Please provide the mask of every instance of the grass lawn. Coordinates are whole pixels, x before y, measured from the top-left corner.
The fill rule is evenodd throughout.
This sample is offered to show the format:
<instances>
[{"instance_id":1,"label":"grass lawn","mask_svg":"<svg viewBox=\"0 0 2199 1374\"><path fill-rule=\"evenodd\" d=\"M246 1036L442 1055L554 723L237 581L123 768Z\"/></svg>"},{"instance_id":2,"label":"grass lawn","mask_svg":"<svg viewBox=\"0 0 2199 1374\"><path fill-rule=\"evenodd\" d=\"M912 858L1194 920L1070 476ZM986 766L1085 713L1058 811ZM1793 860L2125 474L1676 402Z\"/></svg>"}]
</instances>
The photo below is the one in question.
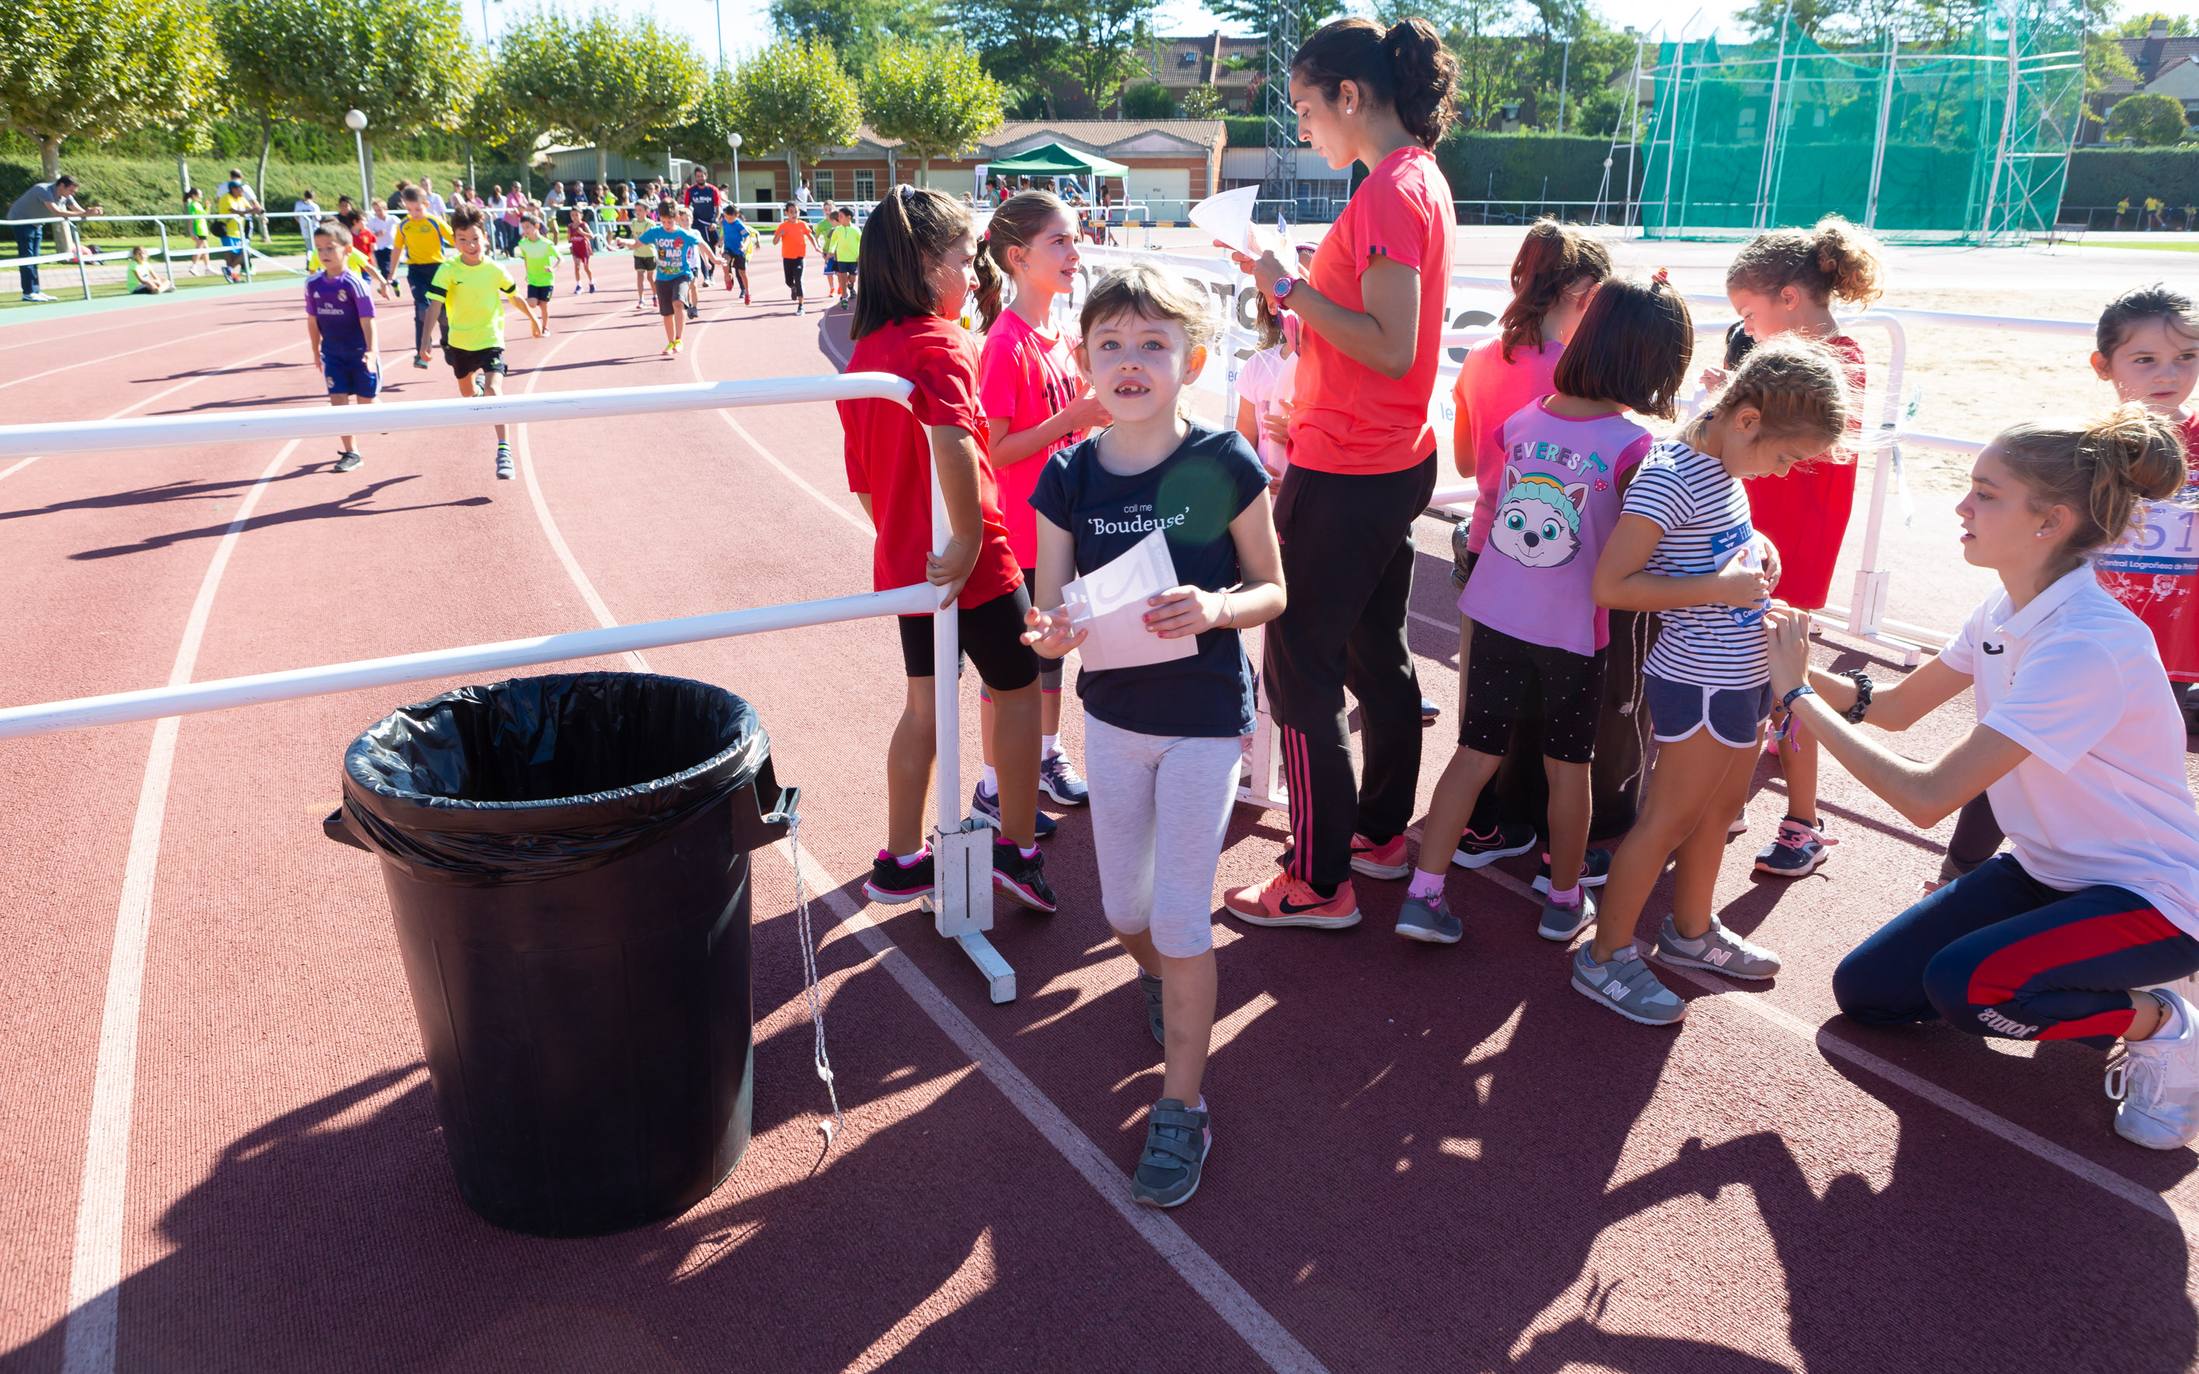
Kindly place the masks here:
<instances>
[{"instance_id":1,"label":"grass lawn","mask_svg":"<svg viewBox=\"0 0 2199 1374\"><path fill-rule=\"evenodd\" d=\"M2122 240L2105 242L2078 242L2076 246L2085 247L2188 253L2199 253L2199 241L2179 241L2145 242Z\"/></svg>"},{"instance_id":2,"label":"grass lawn","mask_svg":"<svg viewBox=\"0 0 2199 1374\"><path fill-rule=\"evenodd\" d=\"M61 302L80 301L85 299L74 264L47 264L41 269L43 290ZM129 295L127 283L121 263L102 263L91 268L91 295L94 300ZM8 260L0 257L0 312L39 309L41 304L22 301L15 272L7 271ZM223 288L227 285L218 273L218 256L214 259L217 269L202 277L190 276L187 256L178 254L174 279L178 291L191 291L203 288ZM271 271L262 265L260 274L304 280L294 274Z\"/></svg>"}]
</instances>

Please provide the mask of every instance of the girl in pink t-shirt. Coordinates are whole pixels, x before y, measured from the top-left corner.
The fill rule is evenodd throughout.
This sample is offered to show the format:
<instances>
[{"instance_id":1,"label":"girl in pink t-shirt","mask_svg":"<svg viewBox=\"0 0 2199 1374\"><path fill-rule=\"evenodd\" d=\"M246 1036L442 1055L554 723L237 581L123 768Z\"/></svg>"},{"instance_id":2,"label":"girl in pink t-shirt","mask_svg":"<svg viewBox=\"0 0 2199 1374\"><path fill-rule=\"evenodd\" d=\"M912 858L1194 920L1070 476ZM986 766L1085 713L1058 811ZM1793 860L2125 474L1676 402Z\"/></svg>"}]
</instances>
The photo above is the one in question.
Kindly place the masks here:
<instances>
[{"instance_id":1,"label":"girl in pink t-shirt","mask_svg":"<svg viewBox=\"0 0 2199 1374\"><path fill-rule=\"evenodd\" d=\"M1072 289L1079 261L1075 218L1067 206L1050 192L1032 191L1011 196L992 216L977 256L977 305L985 337L979 367L979 400L990 429L989 457L997 477L1012 552L1030 585L1037 560L1035 517L1029 499L1047 462L1109 419L1079 373L1070 342L1049 321L1055 299ZM1041 788L1059 806L1083 805L1088 789L1059 746L1062 668L1058 659L1043 664ZM997 780L992 761L991 698L981 693L985 768L973 801L973 813L983 818L998 814ZM1003 304L1004 289L1013 286L1013 297Z\"/></svg>"}]
</instances>

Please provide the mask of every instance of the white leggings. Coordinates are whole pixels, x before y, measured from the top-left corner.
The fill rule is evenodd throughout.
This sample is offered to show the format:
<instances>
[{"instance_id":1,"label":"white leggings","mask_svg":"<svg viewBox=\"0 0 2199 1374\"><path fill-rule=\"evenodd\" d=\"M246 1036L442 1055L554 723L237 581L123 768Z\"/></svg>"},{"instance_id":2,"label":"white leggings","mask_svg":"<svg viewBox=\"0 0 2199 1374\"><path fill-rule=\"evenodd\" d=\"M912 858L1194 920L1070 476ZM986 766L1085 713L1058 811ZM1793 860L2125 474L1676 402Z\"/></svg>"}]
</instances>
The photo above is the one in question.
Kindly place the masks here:
<instances>
[{"instance_id":1,"label":"white leggings","mask_svg":"<svg viewBox=\"0 0 2199 1374\"><path fill-rule=\"evenodd\" d=\"M1235 796L1242 749L1240 739L1155 736L1120 729L1087 714L1085 763L1105 916L1112 929L1127 935L1150 929L1156 951L1170 958L1191 958L1212 949L1213 889L1226 825Z\"/></svg>"}]
</instances>

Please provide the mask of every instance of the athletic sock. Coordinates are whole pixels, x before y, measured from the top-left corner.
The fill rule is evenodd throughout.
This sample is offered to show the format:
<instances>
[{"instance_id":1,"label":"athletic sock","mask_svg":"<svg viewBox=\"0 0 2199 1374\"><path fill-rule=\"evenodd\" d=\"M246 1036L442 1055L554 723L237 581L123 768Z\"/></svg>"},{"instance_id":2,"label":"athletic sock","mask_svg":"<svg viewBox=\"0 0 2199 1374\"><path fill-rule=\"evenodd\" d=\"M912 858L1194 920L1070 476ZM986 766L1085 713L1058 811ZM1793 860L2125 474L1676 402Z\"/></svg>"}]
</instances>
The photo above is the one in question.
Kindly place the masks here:
<instances>
[{"instance_id":1,"label":"athletic sock","mask_svg":"<svg viewBox=\"0 0 2199 1374\"><path fill-rule=\"evenodd\" d=\"M2179 1000L2154 992L2155 999L2162 1005L2164 1016L2149 1039L2176 1039L2184 1033L2186 1019L2183 1015Z\"/></svg>"},{"instance_id":2,"label":"athletic sock","mask_svg":"<svg viewBox=\"0 0 2199 1374\"><path fill-rule=\"evenodd\" d=\"M1029 847L1019 847L1018 852L1021 858L1027 860L1036 858L1041 852L1035 844Z\"/></svg>"},{"instance_id":3,"label":"athletic sock","mask_svg":"<svg viewBox=\"0 0 2199 1374\"><path fill-rule=\"evenodd\" d=\"M913 866L929 856L931 852L930 845L926 843L913 853L905 856L894 856L897 864L904 868Z\"/></svg>"},{"instance_id":4,"label":"athletic sock","mask_svg":"<svg viewBox=\"0 0 2199 1374\"><path fill-rule=\"evenodd\" d=\"M1445 875L1441 873L1429 873L1416 868L1411 876L1407 892L1410 898L1425 901L1439 900L1444 894Z\"/></svg>"},{"instance_id":5,"label":"athletic sock","mask_svg":"<svg viewBox=\"0 0 2199 1374\"><path fill-rule=\"evenodd\" d=\"M1061 751L1058 734L1048 734L1042 736L1042 759L1049 759L1060 755Z\"/></svg>"},{"instance_id":6,"label":"athletic sock","mask_svg":"<svg viewBox=\"0 0 2199 1374\"><path fill-rule=\"evenodd\" d=\"M982 771L982 788L987 794L997 795L999 791L996 767L992 765L984 765Z\"/></svg>"},{"instance_id":7,"label":"athletic sock","mask_svg":"<svg viewBox=\"0 0 2199 1374\"><path fill-rule=\"evenodd\" d=\"M1549 892L1549 900L1554 904L1567 907L1578 907L1581 902L1581 891L1577 885L1563 890L1552 887Z\"/></svg>"}]
</instances>

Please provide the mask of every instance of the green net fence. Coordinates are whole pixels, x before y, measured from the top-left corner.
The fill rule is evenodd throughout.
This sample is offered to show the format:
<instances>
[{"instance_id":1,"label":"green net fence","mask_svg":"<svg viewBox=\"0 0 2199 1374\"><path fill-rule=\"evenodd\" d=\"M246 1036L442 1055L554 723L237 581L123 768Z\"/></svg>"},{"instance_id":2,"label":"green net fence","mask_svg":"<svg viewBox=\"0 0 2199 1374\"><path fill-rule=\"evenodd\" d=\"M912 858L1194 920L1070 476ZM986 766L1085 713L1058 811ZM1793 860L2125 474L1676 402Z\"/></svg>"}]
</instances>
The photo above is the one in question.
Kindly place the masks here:
<instances>
[{"instance_id":1,"label":"green net fence","mask_svg":"<svg viewBox=\"0 0 2199 1374\"><path fill-rule=\"evenodd\" d=\"M1829 48L1795 32L1780 41L1725 45L1713 39L1661 45L1654 80L1654 103L1639 220L1651 238L1739 238L1769 227L1804 224L1835 212L1899 242L1996 243L2051 229L2082 104L2081 46L2076 33L2020 23L1981 25L1960 40L1904 43L1890 36L1867 48Z\"/></svg>"}]
</instances>

